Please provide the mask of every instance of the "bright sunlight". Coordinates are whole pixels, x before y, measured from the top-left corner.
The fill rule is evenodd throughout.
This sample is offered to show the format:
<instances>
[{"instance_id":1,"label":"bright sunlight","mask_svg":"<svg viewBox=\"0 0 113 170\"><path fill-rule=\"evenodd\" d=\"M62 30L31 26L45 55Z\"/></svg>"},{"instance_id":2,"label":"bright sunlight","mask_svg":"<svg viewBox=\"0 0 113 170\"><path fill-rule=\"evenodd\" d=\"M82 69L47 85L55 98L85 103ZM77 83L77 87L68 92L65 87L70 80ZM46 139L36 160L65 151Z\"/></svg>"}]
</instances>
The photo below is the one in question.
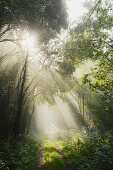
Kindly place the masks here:
<instances>
[{"instance_id":1,"label":"bright sunlight","mask_svg":"<svg viewBox=\"0 0 113 170\"><path fill-rule=\"evenodd\" d=\"M1 0L0 3L0 169L3 170L90 170L113 170L113 38L112 34L113 22L113 7L112 0L21 0Z\"/></svg>"},{"instance_id":2,"label":"bright sunlight","mask_svg":"<svg viewBox=\"0 0 113 170\"><path fill-rule=\"evenodd\" d=\"M21 44L24 49L25 50L32 51L35 47L35 37L32 35L31 35L27 32L26 31L23 35L22 39Z\"/></svg>"},{"instance_id":3,"label":"bright sunlight","mask_svg":"<svg viewBox=\"0 0 113 170\"><path fill-rule=\"evenodd\" d=\"M85 1L86 0L66 0L66 2L68 9L69 18L70 22L72 22L76 20L80 19L80 17L84 14L82 13L86 12L86 10L83 6L83 5Z\"/></svg>"}]
</instances>

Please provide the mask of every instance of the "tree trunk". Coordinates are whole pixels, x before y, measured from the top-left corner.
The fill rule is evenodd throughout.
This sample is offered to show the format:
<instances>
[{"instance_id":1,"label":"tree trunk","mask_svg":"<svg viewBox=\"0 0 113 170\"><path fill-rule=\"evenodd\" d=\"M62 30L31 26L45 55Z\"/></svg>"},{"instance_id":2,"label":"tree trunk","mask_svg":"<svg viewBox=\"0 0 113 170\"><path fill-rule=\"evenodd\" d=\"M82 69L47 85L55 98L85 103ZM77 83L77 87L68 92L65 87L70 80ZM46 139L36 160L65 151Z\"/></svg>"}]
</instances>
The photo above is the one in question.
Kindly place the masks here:
<instances>
[{"instance_id":1,"label":"tree trunk","mask_svg":"<svg viewBox=\"0 0 113 170\"><path fill-rule=\"evenodd\" d=\"M21 133L21 127L22 115L23 105L25 94L24 95L24 90L26 79L27 65L28 60L28 56L27 55L23 68L23 74L22 79L19 83L18 89L19 88L20 88L19 91L19 93L17 105L17 112L15 120L14 131L14 135L17 136Z\"/></svg>"}]
</instances>

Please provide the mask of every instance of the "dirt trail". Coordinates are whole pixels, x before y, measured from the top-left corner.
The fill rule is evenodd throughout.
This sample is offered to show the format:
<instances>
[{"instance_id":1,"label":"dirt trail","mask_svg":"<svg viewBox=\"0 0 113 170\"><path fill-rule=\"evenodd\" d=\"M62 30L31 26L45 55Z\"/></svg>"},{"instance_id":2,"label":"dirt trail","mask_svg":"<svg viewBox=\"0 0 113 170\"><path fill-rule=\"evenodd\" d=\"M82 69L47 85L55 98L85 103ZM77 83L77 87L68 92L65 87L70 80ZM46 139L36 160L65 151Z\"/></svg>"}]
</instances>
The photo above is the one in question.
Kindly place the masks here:
<instances>
[{"instance_id":1,"label":"dirt trail","mask_svg":"<svg viewBox=\"0 0 113 170\"><path fill-rule=\"evenodd\" d=\"M44 146L42 140L40 140L38 150L36 161L34 168L34 170L42 170L42 162L43 154Z\"/></svg>"},{"instance_id":2,"label":"dirt trail","mask_svg":"<svg viewBox=\"0 0 113 170\"><path fill-rule=\"evenodd\" d=\"M43 170L42 160L43 160L44 145L44 141L40 140L38 150L36 161L35 165L34 170ZM71 163L70 162L67 158L68 157L65 157L63 152L61 148L53 141L49 141L55 146L56 151L61 155L61 158L64 164L65 170L75 170L77 169L73 168ZM60 170L62 169L57 169Z\"/></svg>"},{"instance_id":3,"label":"dirt trail","mask_svg":"<svg viewBox=\"0 0 113 170\"><path fill-rule=\"evenodd\" d=\"M73 169L72 165L71 164L68 159L64 156L64 153L63 153L61 148L54 142L53 141L51 142L55 145L57 152L61 155L62 159L63 163L64 162L65 169L68 170L75 170L77 169Z\"/></svg>"}]
</instances>

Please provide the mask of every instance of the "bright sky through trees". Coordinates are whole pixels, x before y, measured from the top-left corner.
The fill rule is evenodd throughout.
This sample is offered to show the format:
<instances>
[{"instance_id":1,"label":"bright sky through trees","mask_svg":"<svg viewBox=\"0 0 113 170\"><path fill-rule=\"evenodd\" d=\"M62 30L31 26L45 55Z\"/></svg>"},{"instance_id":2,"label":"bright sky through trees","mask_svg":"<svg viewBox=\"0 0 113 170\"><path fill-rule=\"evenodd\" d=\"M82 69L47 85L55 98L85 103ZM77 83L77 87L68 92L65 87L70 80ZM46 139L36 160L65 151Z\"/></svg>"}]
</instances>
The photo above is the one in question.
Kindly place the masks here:
<instances>
[{"instance_id":1,"label":"bright sky through trees","mask_svg":"<svg viewBox=\"0 0 113 170\"><path fill-rule=\"evenodd\" d=\"M86 1L84 0L66 0L66 2L68 9L69 19L72 23L75 19L76 20L80 19L80 15L81 17L85 11L86 13L86 10L83 5L83 3Z\"/></svg>"},{"instance_id":2,"label":"bright sky through trees","mask_svg":"<svg viewBox=\"0 0 113 170\"><path fill-rule=\"evenodd\" d=\"M23 35L22 39L21 44L24 49L25 50L29 50L30 53L32 53L34 49L35 41L35 37L31 35L27 32L26 31Z\"/></svg>"},{"instance_id":3,"label":"bright sky through trees","mask_svg":"<svg viewBox=\"0 0 113 170\"><path fill-rule=\"evenodd\" d=\"M70 23L73 23L74 21L78 21L83 14L85 11L86 13L86 9L83 5L85 1L86 0L66 0L67 7L69 18ZM28 34L30 33L26 32L25 32L23 36L23 39L21 43L24 49L25 50L29 50L30 54L31 53L33 52L35 47L34 46L35 42L35 38L32 36ZM63 34L63 39L64 37L64 32Z\"/></svg>"}]
</instances>

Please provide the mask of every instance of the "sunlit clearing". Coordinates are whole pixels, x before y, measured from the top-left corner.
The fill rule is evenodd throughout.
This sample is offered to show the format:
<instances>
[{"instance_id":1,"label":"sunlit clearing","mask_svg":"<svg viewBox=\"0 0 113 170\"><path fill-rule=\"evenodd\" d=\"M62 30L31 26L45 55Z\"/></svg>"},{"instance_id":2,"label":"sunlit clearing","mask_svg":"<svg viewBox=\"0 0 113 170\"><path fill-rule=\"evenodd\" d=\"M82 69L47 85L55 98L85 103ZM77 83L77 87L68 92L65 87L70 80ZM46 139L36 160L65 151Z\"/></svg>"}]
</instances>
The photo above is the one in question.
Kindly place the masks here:
<instances>
[{"instance_id":1,"label":"sunlit clearing","mask_svg":"<svg viewBox=\"0 0 113 170\"><path fill-rule=\"evenodd\" d=\"M23 35L21 43L24 50L32 51L35 47L35 37L31 35L27 32L28 33L24 33L24 35Z\"/></svg>"},{"instance_id":2,"label":"sunlit clearing","mask_svg":"<svg viewBox=\"0 0 113 170\"><path fill-rule=\"evenodd\" d=\"M84 0L66 0L67 5L68 9L68 12L70 21L74 22L72 21L77 20L84 14L82 13L86 12L86 10L83 6L83 3L86 1Z\"/></svg>"}]
</instances>

